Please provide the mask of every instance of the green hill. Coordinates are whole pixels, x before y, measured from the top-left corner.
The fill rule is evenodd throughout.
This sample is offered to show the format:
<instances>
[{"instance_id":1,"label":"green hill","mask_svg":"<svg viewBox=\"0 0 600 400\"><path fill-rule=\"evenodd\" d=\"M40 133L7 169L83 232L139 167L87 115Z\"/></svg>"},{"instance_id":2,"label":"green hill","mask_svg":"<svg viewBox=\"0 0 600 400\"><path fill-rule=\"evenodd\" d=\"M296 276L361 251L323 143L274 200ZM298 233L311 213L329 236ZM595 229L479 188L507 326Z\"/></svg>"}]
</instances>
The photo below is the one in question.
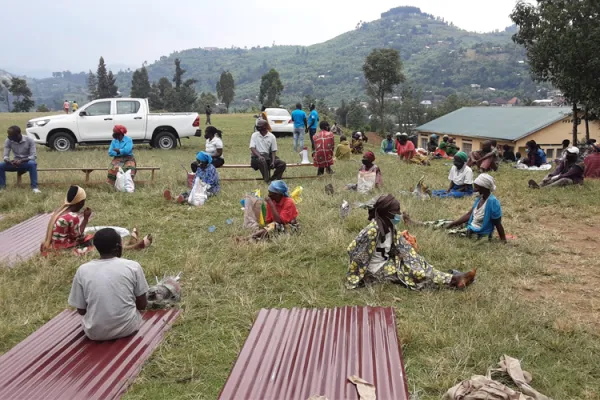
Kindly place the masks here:
<instances>
[{"instance_id":1,"label":"green hill","mask_svg":"<svg viewBox=\"0 0 600 400\"><path fill-rule=\"evenodd\" d=\"M172 77L174 70L174 58L180 58L187 72L185 77L198 79L197 90L215 92L215 85L223 69L231 71L236 81L236 102L233 108L244 108L256 100L261 76L270 68L277 68L285 87L282 100L287 105L307 95L326 99L329 104L338 104L343 99L364 98L364 80L361 69L364 59L373 48L389 47L399 50L408 80L426 93L426 98L434 99L436 95L446 96L452 93L461 93L478 100L489 100L499 97L525 96L535 98L536 87L530 79L524 51L510 40L515 28L508 28L502 32L479 34L460 29L415 7L399 7L382 14L381 18L375 21L358 25L356 29L322 43L309 46L277 46L246 49L191 49L173 53L148 66L150 80L157 80L163 76ZM37 103L59 104L66 98L84 100L86 73L73 74L68 72L53 78L30 81ZM119 88L123 94L128 94L132 71L122 71L117 74ZM477 89L472 89L471 84L480 85ZM490 86L497 91L484 90Z\"/></svg>"}]
</instances>

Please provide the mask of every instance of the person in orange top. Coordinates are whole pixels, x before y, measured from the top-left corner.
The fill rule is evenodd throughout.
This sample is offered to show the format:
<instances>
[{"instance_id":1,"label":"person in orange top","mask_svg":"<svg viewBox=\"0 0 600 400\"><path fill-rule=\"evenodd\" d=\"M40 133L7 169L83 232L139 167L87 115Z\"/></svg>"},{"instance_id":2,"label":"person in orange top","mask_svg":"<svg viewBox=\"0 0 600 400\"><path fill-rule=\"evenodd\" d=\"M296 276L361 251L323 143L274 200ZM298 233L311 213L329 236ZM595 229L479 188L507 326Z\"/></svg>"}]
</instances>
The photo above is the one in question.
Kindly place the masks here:
<instances>
[{"instance_id":1,"label":"person in orange top","mask_svg":"<svg viewBox=\"0 0 600 400\"><path fill-rule=\"evenodd\" d=\"M334 155L335 141L333 133L329 131L330 127L328 122L322 121L320 124L321 131L314 135L313 137L315 149L313 153L314 164L318 169L317 176L323 175L326 169L328 174L333 174L331 167L334 163L333 157Z\"/></svg>"},{"instance_id":2,"label":"person in orange top","mask_svg":"<svg viewBox=\"0 0 600 400\"><path fill-rule=\"evenodd\" d=\"M266 200L266 219L265 217L266 226L258 231L252 236L256 240L264 239L279 233L284 233L295 232L300 228L297 219L299 214L294 201L290 196L287 184L282 180L275 180L269 185L268 192L268 196Z\"/></svg>"},{"instance_id":3,"label":"person in orange top","mask_svg":"<svg viewBox=\"0 0 600 400\"><path fill-rule=\"evenodd\" d=\"M404 133L397 136L397 142L396 147L397 153L400 159L409 161L414 157L416 153L414 144L408 140L408 135Z\"/></svg>"}]
</instances>

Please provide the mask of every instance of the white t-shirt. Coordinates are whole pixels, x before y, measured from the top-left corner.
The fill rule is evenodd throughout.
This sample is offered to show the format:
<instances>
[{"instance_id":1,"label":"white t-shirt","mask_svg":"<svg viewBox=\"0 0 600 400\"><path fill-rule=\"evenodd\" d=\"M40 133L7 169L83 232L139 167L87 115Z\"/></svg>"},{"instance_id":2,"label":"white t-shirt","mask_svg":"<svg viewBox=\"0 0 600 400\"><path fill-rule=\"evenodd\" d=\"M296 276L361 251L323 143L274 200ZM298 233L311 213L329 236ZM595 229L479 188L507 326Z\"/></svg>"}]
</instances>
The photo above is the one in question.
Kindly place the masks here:
<instances>
[{"instance_id":1,"label":"white t-shirt","mask_svg":"<svg viewBox=\"0 0 600 400\"><path fill-rule=\"evenodd\" d=\"M392 243L392 230L386 234L383 242L381 242L378 237L376 244L376 248L374 251L369 264L368 269L371 273L375 273L381 269L389 259L389 254L391 249Z\"/></svg>"},{"instance_id":2,"label":"white t-shirt","mask_svg":"<svg viewBox=\"0 0 600 400\"><path fill-rule=\"evenodd\" d=\"M259 153L263 154L265 153L269 154L274 151L277 151L277 143L276 138L273 134L269 132L263 137L260 132L254 132L251 137L250 144L249 148L255 148Z\"/></svg>"},{"instance_id":3,"label":"white t-shirt","mask_svg":"<svg viewBox=\"0 0 600 400\"><path fill-rule=\"evenodd\" d=\"M68 302L73 307L87 310L82 321L84 332L91 340L109 340L128 336L139 330L142 320L141 315L136 308L136 297L147 293L148 285L141 267L137 262L120 258L94 260L80 266L75 274Z\"/></svg>"},{"instance_id":4,"label":"white t-shirt","mask_svg":"<svg viewBox=\"0 0 600 400\"><path fill-rule=\"evenodd\" d=\"M481 230L485 215L485 211L487 200L480 207L473 210L473 218L471 222L471 226L477 230Z\"/></svg>"},{"instance_id":5,"label":"white t-shirt","mask_svg":"<svg viewBox=\"0 0 600 400\"><path fill-rule=\"evenodd\" d=\"M207 139L206 142L205 151L213 157L217 157L217 149L223 149L223 143L222 139L221 139L216 136L211 140Z\"/></svg>"},{"instance_id":6,"label":"white t-shirt","mask_svg":"<svg viewBox=\"0 0 600 400\"><path fill-rule=\"evenodd\" d=\"M471 168L465 164L461 170L459 170L453 165L450 171L448 178L451 181L460 186L473 184L473 172Z\"/></svg>"}]
</instances>

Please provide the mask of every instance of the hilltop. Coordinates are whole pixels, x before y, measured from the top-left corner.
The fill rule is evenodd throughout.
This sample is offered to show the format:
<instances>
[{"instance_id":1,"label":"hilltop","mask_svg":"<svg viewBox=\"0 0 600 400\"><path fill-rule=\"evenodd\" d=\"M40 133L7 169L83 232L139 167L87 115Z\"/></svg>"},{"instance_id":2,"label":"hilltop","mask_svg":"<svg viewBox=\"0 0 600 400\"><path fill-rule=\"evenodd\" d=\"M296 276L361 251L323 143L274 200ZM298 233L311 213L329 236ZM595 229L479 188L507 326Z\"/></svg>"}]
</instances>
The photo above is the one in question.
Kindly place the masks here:
<instances>
[{"instance_id":1,"label":"hilltop","mask_svg":"<svg viewBox=\"0 0 600 400\"><path fill-rule=\"evenodd\" d=\"M338 104L343 99L364 98L364 80L361 69L364 59L373 48L389 47L399 50L409 83L420 87L430 99L455 93L462 93L474 99L489 100L502 95L535 97L536 87L530 78L524 50L511 42L514 27L498 32L481 34L465 31L439 18L422 12L417 7L398 7L382 14L380 19L371 22L358 24L355 29L325 42L309 46L284 46L220 49L197 48L176 52L161 58L148 66L150 80L157 80L164 76L172 78L175 58L180 58L189 78L198 79L197 90L214 92L216 83L222 70L230 70L236 81L236 107L245 107L255 101L262 75L271 68L277 68L285 87L282 102L289 104L306 95L325 99L331 104ZM84 99L86 87L86 73L73 74L67 71L50 78L29 80L37 102L52 105L67 98ZM128 94L132 71L120 71L116 77L121 93ZM497 90L485 91L488 86Z\"/></svg>"}]
</instances>

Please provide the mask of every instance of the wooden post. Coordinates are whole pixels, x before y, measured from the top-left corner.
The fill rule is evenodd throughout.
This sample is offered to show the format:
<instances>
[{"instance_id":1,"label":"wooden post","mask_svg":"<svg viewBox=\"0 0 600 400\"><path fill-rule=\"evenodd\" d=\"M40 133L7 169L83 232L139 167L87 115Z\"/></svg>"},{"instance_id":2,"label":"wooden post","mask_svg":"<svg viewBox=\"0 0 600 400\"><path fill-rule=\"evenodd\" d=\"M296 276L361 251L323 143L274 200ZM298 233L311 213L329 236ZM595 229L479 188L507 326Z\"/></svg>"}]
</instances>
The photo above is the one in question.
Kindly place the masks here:
<instances>
[{"instance_id":1,"label":"wooden post","mask_svg":"<svg viewBox=\"0 0 600 400\"><path fill-rule=\"evenodd\" d=\"M85 177L85 183L87 184L89 183L89 179L90 173L94 170L83 170L83 172L84 172L86 176Z\"/></svg>"},{"instance_id":2,"label":"wooden post","mask_svg":"<svg viewBox=\"0 0 600 400\"><path fill-rule=\"evenodd\" d=\"M155 169L152 169L151 172L151 182L154 182L155 174Z\"/></svg>"}]
</instances>

